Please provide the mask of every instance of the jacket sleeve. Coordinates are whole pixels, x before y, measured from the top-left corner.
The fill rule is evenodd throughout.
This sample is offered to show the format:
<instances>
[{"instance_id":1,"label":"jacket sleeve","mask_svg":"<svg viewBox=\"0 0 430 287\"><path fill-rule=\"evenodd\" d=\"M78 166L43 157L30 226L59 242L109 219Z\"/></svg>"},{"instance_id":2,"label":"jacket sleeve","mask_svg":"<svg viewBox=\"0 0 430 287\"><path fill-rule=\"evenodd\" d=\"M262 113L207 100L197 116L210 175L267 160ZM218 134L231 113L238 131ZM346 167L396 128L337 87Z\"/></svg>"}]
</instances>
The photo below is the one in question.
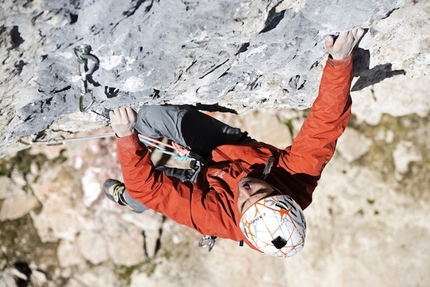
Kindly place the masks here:
<instances>
[{"instance_id":1,"label":"jacket sleeve","mask_svg":"<svg viewBox=\"0 0 430 287\"><path fill-rule=\"evenodd\" d=\"M145 145L140 142L136 132L132 135L125 138L116 138L118 159L121 165L125 186L129 194L133 199L137 200L149 208L161 213L173 220L179 223L195 228L191 216L191 194L196 188L194 183L190 182L182 182L178 179L173 177L168 177L163 171L155 169L151 161L149 152Z\"/></svg>"},{"instance_id":2,"label":"jacket sleeve","mask_svg":"<svg viewBox=\"0 0 430 287\"><path fill-rule=\"evenodd\" d=\"M342 60L328 59L323 72L318 95L312 106L309 114L293 142L291 146L286 148L289 155L286 160L287 167L291 173L295 174L300 173L319 177L324 167L332 157L334 153L337 139L341 136L348 124L350 118L352 101L350 95L350 89L352 78L352 55L347 58Z\"/></svg>"}]
</instances>

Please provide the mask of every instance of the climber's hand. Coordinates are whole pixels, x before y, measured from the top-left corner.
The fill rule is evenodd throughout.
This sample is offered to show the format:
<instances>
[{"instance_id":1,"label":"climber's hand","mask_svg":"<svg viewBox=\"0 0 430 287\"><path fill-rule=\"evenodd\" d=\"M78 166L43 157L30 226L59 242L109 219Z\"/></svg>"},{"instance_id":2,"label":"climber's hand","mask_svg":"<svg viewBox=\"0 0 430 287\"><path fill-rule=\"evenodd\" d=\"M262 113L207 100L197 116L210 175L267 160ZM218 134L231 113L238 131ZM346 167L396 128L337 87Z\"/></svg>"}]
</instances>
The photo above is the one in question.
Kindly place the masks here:
<instances>
[{"instance_id":1,"label":"climber's hand","mask_svg":"<svg viewBox=\"0 0 430 287\"><path fill-rule=\"evenodd\" d=\"M357 28L350 31L345 31L340 33L337 39L334 39L333 36L327 36L325 40L326 49L330 53L333 58L337 60L341 60L347 57L351 54L353 49L364 34L364 30L360 28Z\"/></svg>"},{"instance_id":2,"label":"climber's hand","mask_svg":"<svg viewBox=\"0 0 430 287\"><path fill-rule=\"evenodd\" d=\"M125 137L130 135L134 133L134 129L136 122L136 112L132 108L128 107L126 108L118 108L110 111L109 117L110 115L111 125L113 130L119 138Z\"/></svg>"}]
</instances>

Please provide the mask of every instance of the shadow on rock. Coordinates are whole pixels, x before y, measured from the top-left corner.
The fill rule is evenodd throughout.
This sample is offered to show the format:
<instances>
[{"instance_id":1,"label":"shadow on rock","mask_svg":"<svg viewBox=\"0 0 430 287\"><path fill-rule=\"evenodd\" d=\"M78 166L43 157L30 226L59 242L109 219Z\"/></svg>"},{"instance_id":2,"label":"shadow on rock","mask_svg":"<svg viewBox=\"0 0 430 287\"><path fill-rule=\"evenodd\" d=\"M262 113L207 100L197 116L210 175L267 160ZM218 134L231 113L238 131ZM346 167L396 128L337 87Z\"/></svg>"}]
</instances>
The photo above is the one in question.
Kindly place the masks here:
<instances>
[{"instance_id":1,"label":"shadow on rock","mask_svg":"<svg viewBox=\"0 0 430 287\"><path fill-rule=\"evenodd\" d=\"M390 78L397 75L407 75L404 69L398 70L392 70L392 63L386 63L388 64L378 65L371 69L360 73L360 77L354 85L350 91L358 91L375 84L380 82L387 78Z\"/></svg>"},{"instance_id":2,"label":"shadow on rock","mask_svg":"<svg viewBox=\"0 0 430 287\"><path fill-rule=\"evenodd\" d=\"M215 104L210 105L198 103L195 106L196 109L211 112L219 112L236 114L238 113L235 110Z\"/></svg>"},{"instance_id":3,"label":"shadow on rock","mask_svg":"<svg viewBox=\"0 0 430 287\"><path fill-rule=\"evenodd\" d=\"M365 50L360 48L354 49L353 59L354 63L353 72L353 76L359 78L350 91L358 91L375 84L380 82L387 78L390 78L397 75L407 75L404 69L392 71L392 64L390 63L375 66L371 69L369 69L370 63L370 54L369 50Z\"/></svg>"}]
</instances>

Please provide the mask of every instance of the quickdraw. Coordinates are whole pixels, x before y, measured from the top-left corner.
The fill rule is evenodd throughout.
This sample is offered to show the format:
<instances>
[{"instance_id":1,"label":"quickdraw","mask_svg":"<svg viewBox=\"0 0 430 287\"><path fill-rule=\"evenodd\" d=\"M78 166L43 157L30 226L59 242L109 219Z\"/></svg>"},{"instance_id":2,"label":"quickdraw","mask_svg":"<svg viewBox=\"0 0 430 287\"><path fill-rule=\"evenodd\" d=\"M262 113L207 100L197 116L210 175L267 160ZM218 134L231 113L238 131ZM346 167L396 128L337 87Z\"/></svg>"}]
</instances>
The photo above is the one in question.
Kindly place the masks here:
<instances>
[{"instance_id":1,"label":"quickdraw","mask_svg":"<svg viewBox=\"0 0 430 287\"><path fill-rule=\"evenodd\" d=\"M88 77L91 76L98 66L99 62L98 58L90 54L91 50L92 50L91 46L86 44L82 44L75 47L74 49L74 53L77 59L78 65L78 73L81 78L82 82L82 88L81 92L79 96L79 110L82 112L88 111L94 103L96 99L91 89L88 89ZM90 98L90 101L88 105L84 106L85 97L87 94ZM94 63L90 66L90 59ZM83 68L81 72L81 64Z\"/></svg>"}]
</instances>

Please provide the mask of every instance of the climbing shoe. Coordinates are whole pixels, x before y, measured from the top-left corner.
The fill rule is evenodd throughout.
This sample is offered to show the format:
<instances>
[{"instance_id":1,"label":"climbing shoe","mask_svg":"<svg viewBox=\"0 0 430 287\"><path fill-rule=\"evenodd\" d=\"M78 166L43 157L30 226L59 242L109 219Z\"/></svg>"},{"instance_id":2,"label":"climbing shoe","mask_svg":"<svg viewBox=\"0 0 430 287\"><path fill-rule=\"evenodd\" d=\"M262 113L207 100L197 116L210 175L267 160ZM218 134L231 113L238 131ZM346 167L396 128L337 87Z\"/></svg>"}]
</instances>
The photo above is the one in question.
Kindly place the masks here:
<instances>
[{"instance_id":1,"label":"climbing shoe","mask_svg":"<svg viewBox=\"0 0 430 287\"><path fill-rule=\"evenodd\" d=\"M139 202L132 199L130 197L126 195L125 191L126 191L125 187L123 183L117 180L112 179L108 179L104 182L103 186L105 194L110 200L115 202L123 206L127 206L127 207L135 212L140 213L144 211L148 208L143 205ZM130 198L130 201L129 199L130 204L126 201L126 197Z\"/></svg>"}]
</instances>

